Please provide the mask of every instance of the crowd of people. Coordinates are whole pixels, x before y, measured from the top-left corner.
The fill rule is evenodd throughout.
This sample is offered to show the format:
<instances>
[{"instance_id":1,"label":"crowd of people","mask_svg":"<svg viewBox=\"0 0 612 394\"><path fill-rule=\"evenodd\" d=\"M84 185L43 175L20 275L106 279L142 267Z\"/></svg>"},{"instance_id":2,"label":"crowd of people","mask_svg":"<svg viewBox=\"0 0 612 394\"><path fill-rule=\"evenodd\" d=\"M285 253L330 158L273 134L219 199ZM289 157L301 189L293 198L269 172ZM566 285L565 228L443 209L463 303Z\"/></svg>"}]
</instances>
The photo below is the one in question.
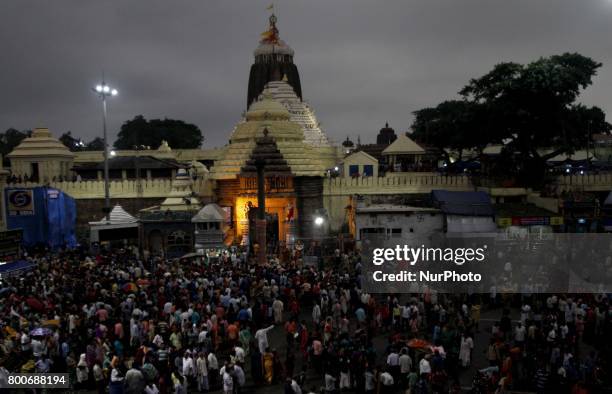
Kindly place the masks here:
<instances>
[{"instance_id":1,"label":"crowd of people","mask_svg":"<svg viewBox=\"0 0 612 394\"><path fill-rule=\"evenodd\" d=\"M0 295L0 375L10 372L68 372L72 389L103 393L178 393L220 391L227 394L256 392L263 387L290 394L357 392L362 393L500 393L515 390L564 393L597 393L609 386L609 339L612 318L607 295L496 295L492 299L475 294L440 294L426 289L418 294L369 294L361 290L361 265L358 253L339 253L320 266L304 266L298 255L282 261L272 255L266 265L258 265L242 253L226 254L215 264L196 260L140 259L126 250L105 251L93 256L85 250L55 252L32 252L27 258L37 263L35 270L2 280ZM480 315L485 308L501 318L481 323Z\"/></svg>"}]
</instances>

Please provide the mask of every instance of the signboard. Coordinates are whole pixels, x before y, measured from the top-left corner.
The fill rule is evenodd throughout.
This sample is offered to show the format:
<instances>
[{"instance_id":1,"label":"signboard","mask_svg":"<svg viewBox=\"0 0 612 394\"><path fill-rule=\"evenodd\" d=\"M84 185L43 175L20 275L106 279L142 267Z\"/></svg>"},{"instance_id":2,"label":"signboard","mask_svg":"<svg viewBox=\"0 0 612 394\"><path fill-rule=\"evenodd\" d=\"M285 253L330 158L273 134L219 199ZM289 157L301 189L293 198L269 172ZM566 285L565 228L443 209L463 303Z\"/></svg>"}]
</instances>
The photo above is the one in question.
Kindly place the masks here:
<instances>
[{"instance_id":1,"label":"signboard","mask_svg":"<svg viewBox=\"0 0 612 394\"><path fill-rule=\"evenodd\" d=\"M518 226L550 225L553 226L563 225L564 221L562 217L531 216L533 217L522 217L502 218L498 218L497 223L499 227Z\"/></svg>"},{"instance_id":2,"label":"signboard","mask_svg":"<svg viewBox=\"0 0 612 394\"><path fill-rule=\"evenodd\" d=\"M550 222L549 217L540 217L536 216L534 217L513 217L512 220L512 224L516 226L521 226L542 225L549 225Z\"/></svg>"},{"instance_id":3,"label":"signboard","mask_svg":"<svg viewBox=\"0 0 612 394\"><path fill-rule=\"evenodd\" d=\"M34 215L35 211L34 204L34 197L32 189L12 189L7 191L7 216L29 216Z\"/></svg>"},{"instance_id":4,"label":"signboard","mask_svg":"<svg viewBox=\"0 0 612 394\"><path fill-rule=\"evenodd\" d=\"M20 246L22 241L23 235L23 231L20 229L14 229L16 230L0 231L0 261L12 261L18 258L20 250Z\"/></svg>"},{"instance_id":5,"label":"signboard","mask_svg":"<svg viewBox=\"0 0 612 394\"><path fill-rule=\"evenodd\" d=\"M563 225L564 223L563 217L551 217L550 220L550 225L554 226L557 225Z\"/></svg>"}]
</instances>

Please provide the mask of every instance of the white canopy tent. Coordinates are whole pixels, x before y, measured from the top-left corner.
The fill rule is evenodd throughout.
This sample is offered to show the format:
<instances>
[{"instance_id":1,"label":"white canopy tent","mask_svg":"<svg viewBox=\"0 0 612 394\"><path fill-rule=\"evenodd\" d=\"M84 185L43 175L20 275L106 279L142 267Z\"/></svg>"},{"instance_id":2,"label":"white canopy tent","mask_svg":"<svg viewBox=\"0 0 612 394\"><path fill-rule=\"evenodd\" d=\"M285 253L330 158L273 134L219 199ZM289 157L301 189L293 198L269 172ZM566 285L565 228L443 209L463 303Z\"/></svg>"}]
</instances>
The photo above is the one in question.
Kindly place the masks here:
<instances>
[{"instance_id":1,"label":"white canopy tent","mask_svg":"<svg viewBox=\"0 0 612 394\"><path fill-rule=\"evenodd\" d=\"M138 219L126 212L121 206L117 204L113 208L110 213L108 221L106 217L99 221L89 222L90 228L90 242L100 242L100 231L107 230L111 230L129 228L138 228Z\"/></svg>"}]
</instances>

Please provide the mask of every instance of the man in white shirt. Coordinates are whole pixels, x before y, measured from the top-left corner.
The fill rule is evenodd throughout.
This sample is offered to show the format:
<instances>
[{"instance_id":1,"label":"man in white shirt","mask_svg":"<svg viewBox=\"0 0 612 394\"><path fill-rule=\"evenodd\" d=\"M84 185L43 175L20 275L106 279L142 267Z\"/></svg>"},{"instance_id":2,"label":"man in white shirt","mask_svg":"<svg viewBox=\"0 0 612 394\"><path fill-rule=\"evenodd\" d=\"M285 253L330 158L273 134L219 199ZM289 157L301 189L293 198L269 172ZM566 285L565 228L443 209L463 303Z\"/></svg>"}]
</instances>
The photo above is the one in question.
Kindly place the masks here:
<instances>
[{"instance_id":1,"label":"man in white shirt","mask_svg":"<svg viewBox=\"0 0 612 394\"><path fill-rule=\"evenodd\" d=\"M271 325L270 327L258 329L253 337L257 340L260 353L263 355L268 347L268 340L267 333L274 328L274 325Z\"/></svg>"},{"instance_id":2,"label":"man in white shirt","mask_svg":"<svg viewBox=\"0 0 612 394\"><path fill-rule=\"evenodd\" d=\"M523 325L525 325L527 320L529 319L529 314L530 316L531 309L530 305L526 304L524 304L521 309L521 318L520 318Z\"/></svg>"},{"instance_id":3,"label":"man in white shirt","mask_svg":"<svg viewBox=\"0 0 612 394\"><path fill-rule=\"evenodd\" d=\"M365 392L369 394L374 393L376 386L376 381L375 376L372 370L368 369L364 374L365 378Z\"/></svg>"},{"instance_id":4,"label":"man in white shirt","mask_svg":"<svg viewBox=\"0 0 612 394\"><path fill-rule=\"evenodd\" d=\"M428 355L423 358L422 359L419 364L419 374L422 375L429 375L431 372L431 367L429 361L428 362L429 355Z\"/></svg>"},{"instance_id":5,"label":"man in white shirt","mask_svg":"<svg viewBox=\"0 0 612 394\"><path fill-rule=\"evenodd\" d=\"M290 385L292 389L294 394L302 394L302 392L301 388L297 382L293 379L291 379L291 383Z\"/></svg>"},{"instance_id":6,"label":"man in white shirt","mask_svg":"<svg viewBox=\"0 0 612 394\"><path fill-rule=\"evenodd\" d=\"M391 393L393 390L394 380L392 376L389 372L385 371L380 374L381 393L385 394L386 393Z\"/></svg>"},{"instance_id":7,"label":"man in white shirt","mask_svg":"<svg viewBox=\"0 0 612 394\"><path fill-rule=\"evenodd\" d=\"M185 379L186 385L188 387L192 387L192 384L196 376L196 369L194 361L189 350L187 350L184 355L182 365L182 374Z\"/></svg>"},{"instance_id":8,"label":"man in white shirt","mask_svg":"<svg viewBox=\"0 0 612 394\"><path fill-rule=\"evenodd\" d=\"M216 382L218 381L219 367L218 361L215 354L212 352L210 352L207 357L207 361L209 381L209 386L214 387Z\"/></svg>"},{"instance_id":9,"label":"man in white shirt","mask_svg":"<svg viewBox=\"0 0 612 394\"><path fill-rule=\"evenodd\" d=\"M234 387L234 383L233 378L231 374L231 368L225 368L225 369L222 375L223 389L223 393L226 394L233 394Z\"/></svg>"},{"instance_id":10,"label":"man in white shirt","mask_svg":"<svg viewBox=\"0 0 612 394\"><path fill-rule=\"evenodd\" d=\"M330 373L331 372L326 372L325 375L324 379L325 385L325 390L326 394L331 394L335 393L336 389L336 378L333 377Z\"/></svg>"},{"instance_id":11,"label":"man in white shirt","mask_svg":"<svg viewBox=\"0 0 612 394\"><path fill-rule=\"evenodd\" d=\"M206 358L202 352L200 352L196 361L196 367L197 381L198 391L209 391L208 378L208 372Z\"/></svg>"},{"instance_id":12,"label":"man in white shirt","mask_svg":"<svg viewBox=\"0 0 612 394\"><path fill-rule=\"evenodd\" d=\"M317 326L320 322L321 316L321 309L319 305L315 303L312 312L312 317L313 321Z\"/></svg>"},{"instance_id":13,"label":"man in white shirt","mask_svg":"<svg viewBox=\"0 0 612 394\"><path fill-rule=\"evenodd\" d=\"M388 355L386 363L387 363L387 370L395 379L399 378L400 367L399 366L399 356L395 349L392 349L390 354Z\"/></svg>"},{"instance_id":14,"label":"man in white shirt","mask_svg":"<svg viewBox=\"0 0 612 394\"><path fill-rule=\"evenodd\" d=\"M523 323L519 322L518 323L515 329L515 335L514 337L516 345L521 346L522 346L525 340L526 333L526 329Z\"/></svg>"},{"instance_id":15,"label":"man in white shirt","mask_svg":"<svg viewBox=\"0 0 612 394\"><path fill-rule=\"evenodd\" d=\"M281 324L283 320L283 316L284 306L283 302L279 299L277 298L272 304L272 308L274 315L274 320L275 324Z\"/></svg>"},{"instance_id":16,"label":"man in white shirt","mask_svg":"<svg viewBox=\"0 0 612 394\"><path fill-rule=\"evenodd\" d=\"M30 349L31 351L31 340L26 331L24 331L21 335L21 350L24 352L28 352Z\"/></svg>"},{"instance_id":17,"label":"man in white shirt","mask_svg":"<svg viewBox=\"0 0 612 394\"><path fill-rule=\"evenodd\" d=\"M404 383L407 379L408 374L409 374L412 367L412 360L410 356L409 357L408 352L406 348L405 348L401 350L401 354L399 358L399 362L401 378L401 379Z\"/></svg>"},{"instance_id":18,"label":"man in white shirt","mask_svg":"<svg viewBox=\"0 0 612 394\"><path fill-rule=\"evenodd\" d=\"M245 359L245 350L242 348L238 346L235 346L234 349L235 355L235 359L237 364L244 365Z\"/></svg>"}]
</instances>

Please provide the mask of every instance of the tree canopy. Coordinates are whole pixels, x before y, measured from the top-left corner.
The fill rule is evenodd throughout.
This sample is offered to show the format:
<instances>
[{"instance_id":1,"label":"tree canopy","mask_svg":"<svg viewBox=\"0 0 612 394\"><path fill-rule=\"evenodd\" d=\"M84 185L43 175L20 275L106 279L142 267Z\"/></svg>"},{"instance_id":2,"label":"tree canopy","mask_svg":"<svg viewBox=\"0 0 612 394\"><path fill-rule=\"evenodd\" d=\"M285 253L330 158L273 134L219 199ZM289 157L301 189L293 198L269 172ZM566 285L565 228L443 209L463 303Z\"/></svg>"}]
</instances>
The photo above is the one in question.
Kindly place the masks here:
<instances>
[{"instance_id":1,"label":"tree canopy","mask_svg":"<svg viewBox=\"0 0 612 394\"><path fill-rule=\"evenodd\" d=\"M85 143L81 139L77 138L72 135L71 130L62 134L59 138L60 142L65 146L72 152L81 151L85 149Z\"/></svg>"},{"instance_id":2,"label":"tree canopy","mask_svg":"<svg viewBox=\"0 0 612 394\"><path fill-rule=\"evenodd\" d=\"M146 145L154 149L159 147L164 139L173 148L180 149L199 148L204 138L201 131L196 125L187 123L181 120L167 119L157 119L147 120L141 114L123 124L114 145L115 149L132 149L136 146Z\"/></svg>"},{"instance_id":3,"label":"tree canopy","mask_svg":"<svg viewBox=\"0 0 612 394\"><path fill-rule=\"evenodd\" d=\"M0 155L2 155L3 160L7 166L8 164L6 157L16 146L20 144L22 140L31 135L31 130L22 131L12 128L8 128L4 133L0 133Z\"/></svg>"},{"instance_id":4,"label":"tree canopy","mask_svg":"<svg viewBox=\"0 0 612 394\"><path fill-rule=\"evenodd\" d=\"M85 144L85 148L82 150L89 151L103 151L104 149L104 142L103 138L99 137L95 137L94 139L89 142Z\"/></svg>"},{"instance_id":5,"label":"tree canopy","mask_svg":"<svg viewBox=\"0 0 612 394\"><path fill-rule=\"evenodd\" d=\"M571 153L586 146L590 135L596 133L609 133L612 126L606 122L604 113L599 107L588 107L577 102L581 91L591 85L593 78L602 64L574 52L539 59L526 65L515 63L502 63L495 66L492 71L479 78L473 79L459 92L460 100L446 101L433 108L426 108L415 112L415 120L412 126L414 139L441 148L482 150L487 144L504 144L502 156L514 158L511 167L504 166L504 172L527 176L535 180L543 175L545 160L562 153Z\"/></svg>"}]
</instances>

